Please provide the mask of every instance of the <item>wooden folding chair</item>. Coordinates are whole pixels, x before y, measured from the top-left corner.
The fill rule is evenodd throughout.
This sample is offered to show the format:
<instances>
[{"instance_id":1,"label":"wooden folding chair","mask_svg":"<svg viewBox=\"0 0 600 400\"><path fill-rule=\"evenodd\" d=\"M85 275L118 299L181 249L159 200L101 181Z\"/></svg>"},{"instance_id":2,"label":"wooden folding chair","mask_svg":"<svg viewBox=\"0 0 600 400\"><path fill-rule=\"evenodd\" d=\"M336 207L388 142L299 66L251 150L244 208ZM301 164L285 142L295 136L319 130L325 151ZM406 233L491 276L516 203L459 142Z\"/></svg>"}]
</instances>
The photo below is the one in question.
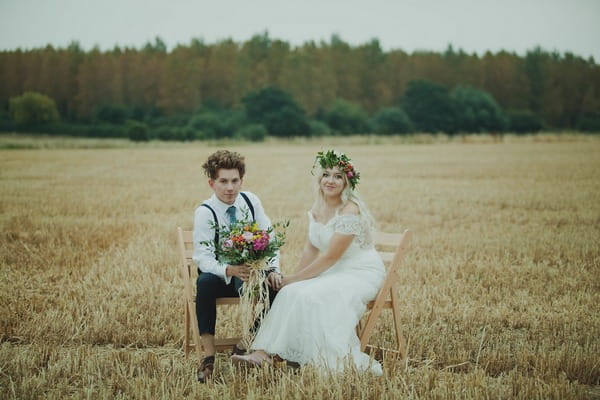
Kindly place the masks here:
<instances>
[{"instance_id":1,"label":"wooden folding chair","mask_svg":"<svg viewBox=\"0 0 600 400\"><path fill-rule=\"evenodd\" d=\"M184 329L184 350L186 359L193 347L200 361L203 357L203 351L196 314L195 299L195 281L197 277L197 266L192 262L193 248L193 231L185 231L178 227L177 230L177 238L181 259L181 271L184 284L183 300L185 324ZM215 338L215 346L218 351L230 350L232 346L240 341L241 337L235 337L231 338ZM217 306L222 305L235 305L239 304L239 298L233 298L225 297L216 299Z\"/></svg>"},{"instance_id":2,"label":"wooden folding chair","mask_svg":"<svg viewBox=\"0 0 600 400\"><path fill-rule=\"evenodd\" d=\"M401 234L397 234L380 232L376 232L374 236L374 242L384 262L389 264L384 282L374 301L368 302L366 316L359 323L357 327L357 333L361 343L361 350L365 351L368 346L372 350L377 350L397 352L402 360L406 355L405 342L402 334L400 316L397 282L397 273L408 244L411 234L410 230L406 230ZM378 318L384 309L391 309L393 317L397 343L397 350L377 348L368 344ZM396 247L395 253L379 249L388 247Z\"/></svg>"}]
</instances>

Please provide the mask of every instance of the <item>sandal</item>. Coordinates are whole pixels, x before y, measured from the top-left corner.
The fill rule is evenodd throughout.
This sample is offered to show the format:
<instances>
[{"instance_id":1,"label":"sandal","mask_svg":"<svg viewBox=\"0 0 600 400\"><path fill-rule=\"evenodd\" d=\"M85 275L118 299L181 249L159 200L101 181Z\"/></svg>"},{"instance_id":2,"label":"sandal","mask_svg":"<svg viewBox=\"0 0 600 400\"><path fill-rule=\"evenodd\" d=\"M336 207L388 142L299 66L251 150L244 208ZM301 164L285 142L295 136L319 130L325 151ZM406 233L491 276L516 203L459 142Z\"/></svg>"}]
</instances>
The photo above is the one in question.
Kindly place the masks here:
<instances>
[{"instance_id":1,"label":"sandal","mask_svg":"<svg viewBox=\"0 0 600 400\"><path fill-rule=\"evenodd\" d=\"M271 357L263 358L259 356L257 357L254 353L244 355L231 355L231 359L234 364L239 364L252 367L260 367L266 364L269 365L273 365L273 361Z\"/></svg>"},{"instance_id":2,"label":"sandal","mask_svg":"<svg viewBox=\"0 0 600 400\"><path fill-rule=\"evenodd\" d=\"M213 373L214 368L215 356L208 356L203 358L200 365L199 370L197 377L198 382L204 383L211 378Z\"/></svg>"},{"instance_id":3,"label":"sandal","mask_svg":"<svg viewBox=\"0 0 600 400\"><path fill-rule=\"evenodd\" d=\"M234 344L232 350L231 355L244 355L247 353L246 349L241 348L236 345L238 344Z\"/></svg>"}]
</instances>

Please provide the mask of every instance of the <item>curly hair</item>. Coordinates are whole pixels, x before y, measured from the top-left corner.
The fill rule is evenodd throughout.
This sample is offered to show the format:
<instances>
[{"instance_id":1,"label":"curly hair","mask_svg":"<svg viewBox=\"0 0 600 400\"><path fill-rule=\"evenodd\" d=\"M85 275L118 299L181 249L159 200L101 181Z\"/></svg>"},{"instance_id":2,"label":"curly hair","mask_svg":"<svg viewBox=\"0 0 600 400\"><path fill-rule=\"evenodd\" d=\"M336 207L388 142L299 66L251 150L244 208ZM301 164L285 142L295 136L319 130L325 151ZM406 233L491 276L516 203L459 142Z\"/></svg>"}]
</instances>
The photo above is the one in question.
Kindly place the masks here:
<instances>
[{"instance_id":1,"label":"curly hair","mask_svg":"<svg viewBox=\"0 0 600 400\"><path fill-rule=\"evenodd\" d=\"M218 171L220 169L237 169L239 172L240 178L243 178L245 173L245 164L244 157L238 153L225 150L219 150L209 156L206 162L202 166L207 177L213 180L217 179Z\"/></svg>"}]
</instances>

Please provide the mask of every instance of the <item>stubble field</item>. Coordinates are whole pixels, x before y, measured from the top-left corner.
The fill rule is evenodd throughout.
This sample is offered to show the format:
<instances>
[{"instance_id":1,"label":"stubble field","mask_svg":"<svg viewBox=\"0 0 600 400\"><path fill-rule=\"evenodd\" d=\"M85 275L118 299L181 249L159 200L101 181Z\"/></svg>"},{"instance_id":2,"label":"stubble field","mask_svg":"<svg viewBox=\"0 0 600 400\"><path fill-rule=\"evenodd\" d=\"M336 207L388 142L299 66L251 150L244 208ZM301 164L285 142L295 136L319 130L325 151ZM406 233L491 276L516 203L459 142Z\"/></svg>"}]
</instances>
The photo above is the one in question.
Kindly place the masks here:
<instances>
[{"instance_id":1,"label":"stubble field","mask_svg":"<svg viewBox=\"0 0 600 400\"><path fill-rule=\"evenodd\" d=\"M214 382L204 386L195 381L195 359L185 359L181 347L183 332L181 285L175 241L176 226L191 228L194 208L211 194L199 167L210 153L221 147L195 144L166 147L141 146L109 149L64 149L0 150L0 399L49 398L145 398L393 399L538 398L549 399L600 398L600 139L581 137L566 141L538 142L516 138L497 143L363 144L338 140L335 146L352 156L362 175L359 191L377 219L380 230L397 232L409 227L415 234L399 277L403 330L409 346L406 362L385 358L383 378L349 371L340 375L323 374L307 366L298 371L264 369L246 372L233 368L225 355L218 356ZM309 174L315 152L327 146L320 142L275 143L227 146L245 155L248 165L244 188L259 194L272 221L289 219L288 240L283 252L283 271L293 271L306 236L306 211L313 201L313 177ZM372 343L385 347L394 347L391 317L387 314L378 326ZM234 334L239 328L233 312L224 312L217 334Z\"/></svg>"}]
</instances>

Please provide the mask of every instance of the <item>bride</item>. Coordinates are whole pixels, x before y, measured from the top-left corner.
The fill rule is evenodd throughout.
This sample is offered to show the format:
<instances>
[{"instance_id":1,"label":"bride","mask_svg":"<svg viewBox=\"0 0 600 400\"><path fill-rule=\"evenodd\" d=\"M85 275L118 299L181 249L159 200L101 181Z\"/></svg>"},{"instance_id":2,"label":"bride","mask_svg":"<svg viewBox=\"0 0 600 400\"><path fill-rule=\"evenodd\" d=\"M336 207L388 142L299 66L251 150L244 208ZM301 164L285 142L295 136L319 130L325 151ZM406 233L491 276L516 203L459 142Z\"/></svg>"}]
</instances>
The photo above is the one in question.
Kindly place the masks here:
<instances>
[{"instance_id":1,"label":"bride","mask_svg":"<svg viewBox=\"0 0 600 400\"><path fill-rule=\"evenodd\" d=\"M256 365L273 362L272 357L276 355L286 360L296 362L301 365L310 364L340 371L350 363L360 370L369 370L378 376L382 374L381 366L360 350L360 343L355 330L357 324L366 309L366 304L375 297L384 279L385 267L374 247L372 239L373 221L370 213L355 191L360 176L346 155L336 151L331 150L317 154L315 163L318 192L314 205L308 213L309 223L308 240L295 273L274 281L275 289L281 289L269 312L265 317L251 347L254 351L247 355L233 355L231 361Z\"/></svg>"}]
</instances>

